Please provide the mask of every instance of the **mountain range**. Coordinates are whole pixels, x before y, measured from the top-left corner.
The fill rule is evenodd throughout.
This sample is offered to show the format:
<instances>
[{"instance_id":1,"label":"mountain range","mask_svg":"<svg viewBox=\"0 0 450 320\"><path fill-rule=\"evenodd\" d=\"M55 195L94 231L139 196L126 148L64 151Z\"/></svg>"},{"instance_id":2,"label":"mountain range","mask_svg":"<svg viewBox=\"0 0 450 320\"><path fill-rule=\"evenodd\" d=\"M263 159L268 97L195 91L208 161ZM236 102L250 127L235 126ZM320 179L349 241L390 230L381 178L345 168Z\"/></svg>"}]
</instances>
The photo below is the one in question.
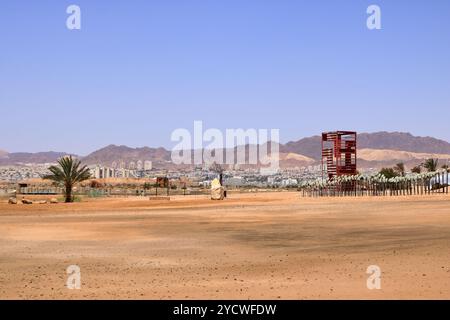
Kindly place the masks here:
<instances>
[{"instance_id":1,"label":"mountain range","mask_svg":"<svg viewBox=\"0 0 450 320\"><path fill-rule=\"evenodd\" d=\"M38 164L45 163L52 163L57 161L61 157L70 154L63 152L52 152L54 151L47 152L43 152L31 153L23 152L9 153L0 149L0 165L12 165L34 163Z\"/></svg>"},{"instance_id":2,"label":"mountain range","mask_svg":"<svg viewBox=\"0 0 450 320\"><path fill-rule=\"evenodd\" d=\"M433 137L418 137L409 133L395 132L378 132L374 133L364 133L358 134L358 166L364 168L376 168L393 165L398 162L403 162L409 167L416 165L427 158L433 157L446 161L450 161L450 143ZM118 146L112 144L95 151L84 157L80 157L85 164L92 165L96 164L111 165L115 162L121 162L128 163L132 162L150 160L155 168L171 168L175 166L171 161L171 151L161 147L157 148L144 147L134 148L122 145ZM291 141L285 144L280 144L280 161L281 167L298 167L319 164L321 156L321 136L312 136L295 141ZM54 162L60 157L69 154L64 152L10 153L0 150L0 165L14 165L28 163L49 163Z\"/></svg>"}]
</instances>

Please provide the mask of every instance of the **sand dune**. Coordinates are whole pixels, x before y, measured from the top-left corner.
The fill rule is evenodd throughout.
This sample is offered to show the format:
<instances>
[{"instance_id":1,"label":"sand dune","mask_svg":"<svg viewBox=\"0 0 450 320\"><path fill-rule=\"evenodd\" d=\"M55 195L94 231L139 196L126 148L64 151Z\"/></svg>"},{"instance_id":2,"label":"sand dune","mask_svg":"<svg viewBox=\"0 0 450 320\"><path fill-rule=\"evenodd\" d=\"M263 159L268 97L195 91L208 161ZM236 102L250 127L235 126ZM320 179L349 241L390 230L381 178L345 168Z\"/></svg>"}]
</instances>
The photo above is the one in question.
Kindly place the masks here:
<instances>
[{"instance_id":1,"label":"sand dune","mask_svg":"<svg viewBox=\"0 0 450 320\"><path fill-rule=\"evenodd\" d=\"M299 154L293 153L289 153L285 154L281 153L280 156L281 160L293 160L305 162L310 163L314 163L315 161L315 160L306 156Z\"/></svg>"},{"instance_id":2,"label":"sand dune","mask_svg":"<svg viewBox=\"0 0 450 320\"><path fill-rule=\"evenodd\" d=\"M446 159L450 159L450 155L448 154L423 153L419 153L404 151L389 150L373 149L362 149L358 151L358 158L363 160L370 161L385 161L396 160L403 161L422 160L430 158Z\"/></svg>"}]
</instances>

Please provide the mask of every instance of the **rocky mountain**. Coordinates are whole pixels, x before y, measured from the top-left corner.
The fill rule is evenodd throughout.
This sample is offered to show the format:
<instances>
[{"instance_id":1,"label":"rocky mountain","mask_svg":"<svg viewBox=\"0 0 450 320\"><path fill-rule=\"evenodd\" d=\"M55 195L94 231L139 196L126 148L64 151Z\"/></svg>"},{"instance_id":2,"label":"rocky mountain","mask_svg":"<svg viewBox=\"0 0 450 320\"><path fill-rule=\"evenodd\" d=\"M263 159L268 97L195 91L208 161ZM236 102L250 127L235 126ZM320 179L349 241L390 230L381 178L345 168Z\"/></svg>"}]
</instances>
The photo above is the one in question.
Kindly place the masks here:
<instances>
[{"instance_id":1,"label":"rocky mountain","mask_svg":"<svg viewBox=\"0 0 450 320\"><path fill-rule=\"evenodd\" d=\"M409 133L393 132L377 132L375 133L364 133L358 134L358 149L370 149L385 150L406 151L415 153L438 154L450 154L450 143L445 141L430 137L420 137L414 136ZM321 156L321 136L312 136L314 137L304 138L297 141L292 141L280 146L280 151L287 153L291 152L303 155L314 159L319 160Z\"/></svg>"},{"instance_id":2,"label":"rocky mountain","mask_svg":"<svg viewBox=\"0 0 450 320\"><path fill-rule=\"evenodd\" d=\"M358 134L359 166L363 168L376 168L393 165L399 162L403 162L409 167L419 164L426 158L435 157L447 162L450 158L450 143L431 137L420 137L414 136L409 133L393 132L377 132L375 133L364 133ZM101 163L107 165L119 160L127 162L141 160L151 160L155 167L170 167L170 151L163 148L131 148L124 146L110 145L91 154L83 159L85 163L90 164ZM321 158L321 136L312 136L280 145L280 167L299 167L318 164Z\"/></svg>"},{"instance_id":3,"label":"rocky mountain","mask_svg":"<svg viewBox=\"0 0 450 320\"><path fill-rule=\"evenodd\" d=\"M313 136L311 137L304 138L297 141L292 141L285 144L280 144L280 152L285 153L294 153L304 155L304 156L318 160L321 158L321 136Z\"/></svg>"},{"instance_id":4,"label":"rocky mountain","mask_svg":"<svg viewBox=\"0 0 450 320\"><path fill-rule=\"evenodd\" d=\"M110 166L114 163L118 164L122 161L126 163L141 161L143 162L148 160L153 162L153 164L162 164L171 160L171 152L161 147L157 148L144 147L138 148L133 148L126 146L109 145L90 154L82 158L83 163L90 165L101 164Z\"/></svg>"},{"instance_id":5,"label":"rocky mountain","mask_svg":"<svg viewBox=\"0 0 450 320\"><path fill-rule=\"evenodd\" d=\"M431 137L422 137L414 136L410 133L394 132L378 132L374 133L364 133L358 134L358 144L359 148L382 149L403 151L407 151L417 153L427 153L446 154L450 154L450 143L446 141L441 140Z\"/></svg>"},{"instance_id":6,"label":"rocky mountain","mask_svg":"<svg viewBox=\"0 0 450 320\"><path fill-rule=\"evenodd\" d=\"M378 168L384 166L390 166L398 162L403 162L409 167L419 164L425 159L432 157L442 159L441 163L446 163L450 161L450 143L431 137L417 137L409 133L393 132L377 132L375 133L364 133L358 134L358 166L362 168ZM123 162L128 165L132 162L151 160L154 168L172 168L176 167L171 162L171 151L164 148L152 148L148 147L134 148L122 145L109 145L82 158L83 162L89 165L100 164L109 166ZM321 136L313 136L279 145L281 167L299 167L318 164L321 157ZM56 152L26 153L9 153L0 151L0 165L27 163L45 163L54 162L68 153Z\"/></svg>"},{"instance_id":7,"label":"rocky mountain","mask_svg":"<svg viewBox=\"0 0 450 320\"><path fill-rule=\"evenodd\" d=\"M69 154L64 152L55 152L51 151L49 152L45 152L31 153L21 152L0 154L0 165L17 165L31 163L39 164L42 163L51 163L55 162L60 158Z\"/></svg>"}]
</instances>

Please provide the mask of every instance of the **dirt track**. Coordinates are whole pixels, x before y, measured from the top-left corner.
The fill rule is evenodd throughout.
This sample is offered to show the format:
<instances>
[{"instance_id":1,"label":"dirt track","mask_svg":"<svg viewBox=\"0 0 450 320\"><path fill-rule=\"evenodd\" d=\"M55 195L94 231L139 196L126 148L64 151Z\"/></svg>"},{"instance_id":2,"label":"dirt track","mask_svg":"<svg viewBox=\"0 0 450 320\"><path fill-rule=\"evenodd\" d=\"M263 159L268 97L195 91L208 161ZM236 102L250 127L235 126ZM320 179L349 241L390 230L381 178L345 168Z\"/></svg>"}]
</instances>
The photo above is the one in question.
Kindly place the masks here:
<instances>
[{"instance_id":1,"label":"dirt track","mask_svg":"<svg viewBox=\"0 0 450 320\"><path fill-rule=\"evenodd\" d=\"M263 194L231 195L230 199L217 202L203 198L177 197L169 201L150 201L146 199L110 199L70 204L42 205L10 205L0 202L0 299L18 298L23 299L47 298L54 299L130 298L155 299L309 299L342 299L419 298L450 299L450 196L312 199L300 197L298 193L269 193ZM66 267L74 264L81 267L82 290L70 290L65 287L67 277ZM381 290L368 290L366 286L366 270L369 265L378 265L382 270Z\"/></svg>"}]
</instances>

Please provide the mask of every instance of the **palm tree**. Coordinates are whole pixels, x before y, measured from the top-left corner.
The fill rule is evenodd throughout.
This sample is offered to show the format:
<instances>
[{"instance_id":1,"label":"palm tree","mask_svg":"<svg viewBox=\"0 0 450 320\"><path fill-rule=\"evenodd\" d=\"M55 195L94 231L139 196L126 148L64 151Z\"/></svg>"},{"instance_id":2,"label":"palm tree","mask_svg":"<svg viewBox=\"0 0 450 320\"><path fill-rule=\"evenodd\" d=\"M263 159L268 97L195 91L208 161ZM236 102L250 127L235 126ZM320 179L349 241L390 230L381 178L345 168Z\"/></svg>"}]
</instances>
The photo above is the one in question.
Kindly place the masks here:
<instances>
[{"instance_id":1,"label":"palm tree","mask_svg":"<svg viewBox=\"0 0 450 320\"><path fill-rule=\"evenodd\" d=\"M398 176L398 173L392 168L382 168L379 173L381 175L388 179L393 178Z\"/></svg>"},{"instance_id":2,"label":"palm tree","mask_svg":"<svg viewBox=\"0 0 450 320\"><path fill-rule=\"evenodd\" d=\"M64 186L65 202L73 202L72 191L75 184L86 180L90 179L91 177L89 169L85 166L80 168L81 163L78 159L73 159L72 156L66 156L58 159L58 166L51 166L47 169L52 173L41 177L44 179L51 180L56 183Z\"/></svg>"},{"instance_id":3,"label":"palm tree","mask_svg":"<svg viewBox=\"0 0 450 320\"><path fill-rule=\"evenodd\" d=\"M422 170L422 165L418 165L416 166L413 168L412 168L411 172L413 173L420 174Z\"/></svg>"},{"instance_id":4,"label":"palm tree","mask_svg":"<svg viewBox=\"0 0 450 320\"><path fill-rule=\"evenodd\" d=\"M437 159L429 158L431 159L427 159L423 165L428 171L429 172L435 172L437 170L438 166L438 159Z\"/></svg>"},{"instance_id":5,"label":"palm tree","mask_svg":"<svg viewBox=\"0 0 450 320\"><path fill-rule=\"evenodd\" d=\"M395 171L401 176L405 176L405 167L404 163L399 163L395 165L394 170Z\"/></svg>"}]
</instances>

